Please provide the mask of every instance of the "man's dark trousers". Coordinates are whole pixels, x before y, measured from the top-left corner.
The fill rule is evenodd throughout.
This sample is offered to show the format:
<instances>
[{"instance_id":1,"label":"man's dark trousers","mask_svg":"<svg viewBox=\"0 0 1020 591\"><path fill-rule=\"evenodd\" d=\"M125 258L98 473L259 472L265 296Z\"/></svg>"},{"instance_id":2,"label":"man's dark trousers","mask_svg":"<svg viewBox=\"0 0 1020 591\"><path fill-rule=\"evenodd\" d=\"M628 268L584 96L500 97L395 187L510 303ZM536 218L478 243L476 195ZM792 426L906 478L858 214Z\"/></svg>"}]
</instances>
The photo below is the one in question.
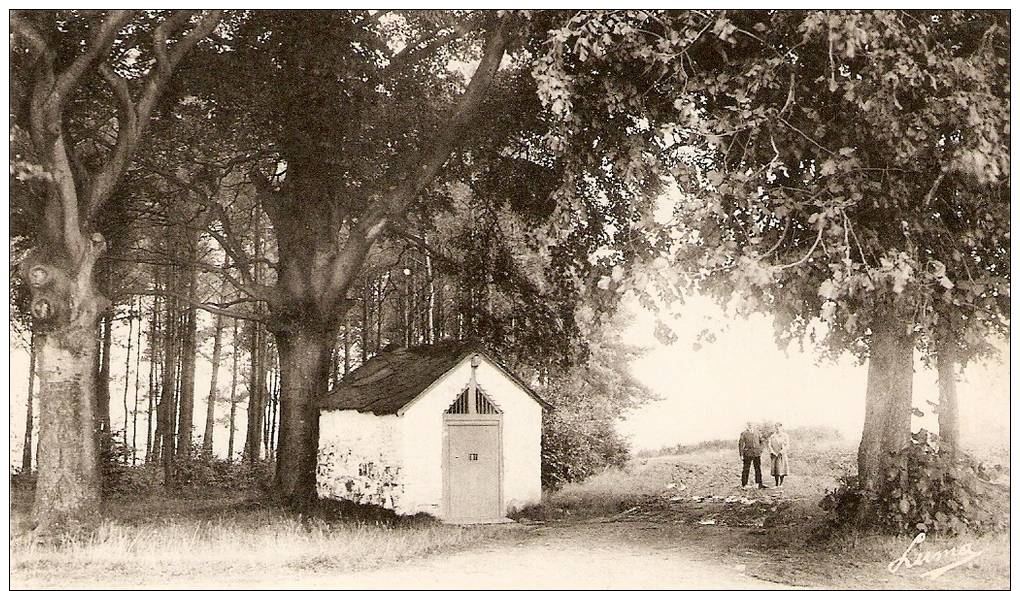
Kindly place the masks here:
<instances>
[{"instance_id":1,"label":"man's dark trousers","mask_svg":"<svg viewBox=\"0 0 1020 591\"><path fill-rule=\"evenodd\" d=\"M743 463L742 476L741 480L742 486L746 486L748 482L749 472L750 467L753 463L755 474L755 483L760 486L762 484L761 463L760 456L742 456Z\"/></svg>"}]
</instances>

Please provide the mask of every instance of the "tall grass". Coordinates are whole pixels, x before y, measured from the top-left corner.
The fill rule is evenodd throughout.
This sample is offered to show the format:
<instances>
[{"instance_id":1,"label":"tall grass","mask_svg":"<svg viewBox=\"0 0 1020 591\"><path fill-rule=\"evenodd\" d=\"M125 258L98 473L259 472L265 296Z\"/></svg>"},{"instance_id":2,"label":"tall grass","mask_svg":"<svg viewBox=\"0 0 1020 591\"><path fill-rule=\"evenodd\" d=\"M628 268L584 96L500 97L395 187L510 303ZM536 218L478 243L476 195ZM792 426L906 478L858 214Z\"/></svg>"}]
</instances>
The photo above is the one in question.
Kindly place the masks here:
<instances>
[{"instance_id":1,"label":"tall grass","mask_svg":"<svg viewBox=\"0 0 1020 591\"><path fill-rule=\"evenodd\" d=\"M332 523L320 520L305 520L276 510L263 508L205 519L188 518L138 523L106 521L90 535L66 537L56 542L36 539L31 534L14 537L11 547L11 571L13 580L23 582L66 582L75 578L98 580L116 574L118 580L154 579L214 573L218 575L279 571L354 570L478 543L497 534L495 528L467 528L424 522L405 525L378 523Z\"/></svg>"}]
</instances>

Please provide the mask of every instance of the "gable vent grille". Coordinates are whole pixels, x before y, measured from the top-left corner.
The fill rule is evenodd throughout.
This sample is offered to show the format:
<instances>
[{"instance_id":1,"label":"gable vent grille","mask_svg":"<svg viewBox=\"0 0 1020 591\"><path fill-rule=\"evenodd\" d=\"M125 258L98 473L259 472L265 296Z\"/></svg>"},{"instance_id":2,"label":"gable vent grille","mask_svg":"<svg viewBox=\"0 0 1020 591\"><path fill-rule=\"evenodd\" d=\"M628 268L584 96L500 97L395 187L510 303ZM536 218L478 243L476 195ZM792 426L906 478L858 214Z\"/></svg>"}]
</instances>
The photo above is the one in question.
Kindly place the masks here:
<instances>
[{"instance_id":1,"label":"gable vent grille","mask_svg":"<svg viewBox=\"0 0 1020 591\"><path fill-rule=\"evenodd\" d=\"M476 414L490 415L497 414L501 414L501 410L488 398L480 388L476 388L475 399L475 404ZM468 400L470 393L469 389L465 389L447 410L445 414L468 414L469 407Z\"/></svg>"}]
</instances>

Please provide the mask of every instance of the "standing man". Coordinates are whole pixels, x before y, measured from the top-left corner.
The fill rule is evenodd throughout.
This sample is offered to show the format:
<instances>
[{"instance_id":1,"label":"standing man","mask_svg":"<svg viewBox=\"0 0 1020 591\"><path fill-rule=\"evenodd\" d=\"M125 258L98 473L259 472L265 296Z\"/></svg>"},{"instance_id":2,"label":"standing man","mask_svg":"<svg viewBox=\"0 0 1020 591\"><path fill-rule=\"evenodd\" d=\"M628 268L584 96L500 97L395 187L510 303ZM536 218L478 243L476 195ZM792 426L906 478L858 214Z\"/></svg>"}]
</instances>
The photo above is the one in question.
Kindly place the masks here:
<instances>
[{"instance_id":1,"label":"standing man","mask_svg":"<svg viewBox=\"0 0 1020 591\"><path fill-rule=\"evenodd\" d=\"M761 438L753 428L752 423L748 422L745 429L741 434L739 439L738 448L743 464L741 480L741 486L746 489L748 485L749 469L753 463L755 474L755 481L760 489L768 488L762 483L761 464L762 443Z\"/></svg>"}]
</instances>

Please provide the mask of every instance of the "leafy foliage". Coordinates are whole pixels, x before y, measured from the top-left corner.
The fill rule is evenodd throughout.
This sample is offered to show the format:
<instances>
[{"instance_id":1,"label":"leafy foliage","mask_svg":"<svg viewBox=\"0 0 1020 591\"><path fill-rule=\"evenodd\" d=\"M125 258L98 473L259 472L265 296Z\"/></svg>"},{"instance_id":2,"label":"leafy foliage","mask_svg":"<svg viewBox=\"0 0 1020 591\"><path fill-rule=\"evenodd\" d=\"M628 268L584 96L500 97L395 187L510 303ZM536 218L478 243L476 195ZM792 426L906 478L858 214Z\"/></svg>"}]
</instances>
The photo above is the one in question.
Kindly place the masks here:
<instances>
[{"instance_id":1,"label":"leafy foliage","mask_svg":"<svg viewBox=\"0 0 1020 591\"><path fill-rule=\"evenodd\" d=\"M611 466L622 467L629 457L628 444L616 431L615 422L629 410L653 398L653 394L631 373L630 362L642 351L618 343L618 331L625 318L621 315L589 335L590 351L587 361L568 370L553 373L538 392L555 407L543 415L542 478L544 486L556 488L567 482L577 482Z\"/></svg>"},{"instance_id":2,"label":"leafy foliage","mask_svg":"<svg viewBox=\"0 0 1020 591\"><path fill-rule=\"evenodd\" d=\"M875 306L893 299L914 312L913 321L923 337L948 324L968 356L982 354L987 333L1002 331L1009 312L1008 141L1009 133L1008 19L999 11L671 11L581 11L549 35L551 49L538 60L535 73L543 100L558 117L549 143L566 146L614 125L622 145L639 146L653 161L638 169L640 178L667 176L675 181L673 221L660 232L671 240L656 243L670 253L681 288L690 280L724 301L736 300L740 311L768 310L775 314L777 338L781 345L806 336L838 355L847 351L864 357ZM614 177L629 180L628 170L611 169ZM932 339L918 339L924 349Z\"/></svg>"},{"instance_id":3,"label":"leafy foliage","mask_svg":"<svg viewBox=\"0 0 1020 591\"><path fill-rule=\"evenodd\" d=\"M1008 491L988 482L998 468L992 470L968 457L954 461L949 454L939 453L935 437L923 430L914 436L909 446L898 452L890 452L893 457L878 490L864 490L855 476L847 475L841 479L839 487L827 493L820 503L821 507L830 513L833 523L839 526L858 525L864 516L868 524L891 533L914 534L924 532L955 535L967 532L977 533L1004 530L1008 525Z\"/></svg>"},{"instance_id":4,"label":"leafy foliage","mask_svg":"<svg viewBox=\"0 0 1020 591\"><path fill-rule=\"evenodd\" d=\"M616 430L611 417L593 417L582 410L588 406L575 403L574 407L564 405L563 409L548 413L543 418L542 435L542 483L545 488L556 489L568 482L579 482L609 467L622 468L629 458L628 447Z\"/></svg>"}]
</instances>

